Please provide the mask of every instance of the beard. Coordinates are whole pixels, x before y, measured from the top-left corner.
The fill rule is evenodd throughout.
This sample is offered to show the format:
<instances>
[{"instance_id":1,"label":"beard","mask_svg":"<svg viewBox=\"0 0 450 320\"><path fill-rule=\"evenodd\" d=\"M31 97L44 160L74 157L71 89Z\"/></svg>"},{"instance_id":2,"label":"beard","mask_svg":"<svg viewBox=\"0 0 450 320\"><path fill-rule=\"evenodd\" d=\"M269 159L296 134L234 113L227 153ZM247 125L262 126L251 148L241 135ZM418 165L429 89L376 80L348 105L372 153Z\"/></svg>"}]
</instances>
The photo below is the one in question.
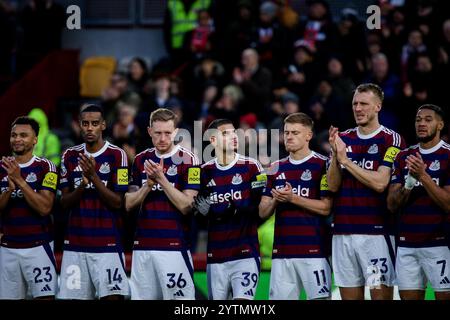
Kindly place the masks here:
<instances>
[{"instance_id":1,"label":"beard","mask_svg":"<svg viewBox=\"0 0 450 320\"><path fill-rule=\"evenodd\" d=\"M435 138L437 134L437 129L435 128L433 132L429 135L428 136L420 137L417 134L416 137L418 142L425 143L429 142Z\"/></svg>"}]
</instances>

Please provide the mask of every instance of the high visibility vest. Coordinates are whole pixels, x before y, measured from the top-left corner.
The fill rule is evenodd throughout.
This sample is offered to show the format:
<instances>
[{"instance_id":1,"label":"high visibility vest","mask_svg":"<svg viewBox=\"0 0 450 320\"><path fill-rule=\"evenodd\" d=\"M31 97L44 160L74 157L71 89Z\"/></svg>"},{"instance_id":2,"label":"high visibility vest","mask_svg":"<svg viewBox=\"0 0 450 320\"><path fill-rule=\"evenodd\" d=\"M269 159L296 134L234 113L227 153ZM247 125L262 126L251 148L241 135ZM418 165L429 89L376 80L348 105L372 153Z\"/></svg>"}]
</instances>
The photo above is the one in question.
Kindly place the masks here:
<instances>
[{"instance_id":1,"label":"high visibility vest","mask_svg":"<svg viewBox=\"0 0 450 320\"><path fill-rule=\"evenodd\" d=\"M180 0L169 0L168 5L171 15L172 20L171 37L171 44L173 49L180 49L183 45L184 35L195 28L197 24L197 12L201 9L208 9L211 3L211 0L198 0L193 3L189 11L186 14L183 2Z\"/></svg>"}]
</instances>

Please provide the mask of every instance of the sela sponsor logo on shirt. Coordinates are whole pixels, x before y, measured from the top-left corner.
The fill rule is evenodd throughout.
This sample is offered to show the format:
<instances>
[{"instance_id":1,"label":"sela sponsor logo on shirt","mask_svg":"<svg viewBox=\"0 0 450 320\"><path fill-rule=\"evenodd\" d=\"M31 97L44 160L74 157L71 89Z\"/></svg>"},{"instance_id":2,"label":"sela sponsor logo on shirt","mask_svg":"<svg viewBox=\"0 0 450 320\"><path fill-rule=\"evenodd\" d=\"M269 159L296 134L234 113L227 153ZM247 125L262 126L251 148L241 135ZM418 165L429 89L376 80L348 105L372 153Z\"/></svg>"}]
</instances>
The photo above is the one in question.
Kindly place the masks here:
<instances>
[{"instance_id":1,"label":"sela sponsor logo on shirt","mask_svg":"<svg viewBox=\"0 0 450 320\"><path fill-rule=\"evenodd\" d=\"M37 181L37 177L35 173L33 172L32 172L28 174L25 180L27 181L25 182L32 183Z\"/></svg>"},{"instance_id":2,"label":"sela sponsor logo on shirt","mask_svg":"<svg viewBox=\"0 0 450 320\"><path fill-rule=\"evenodd\" d=\"M432 162L429 167L429 170L434 171L436 171L440 170L440 164L439 160L436 160Z\"/></svg>"},{"instance_id":3,"label":"sela sponsor logo on shirt","mask_svg":"<svg viewBox=\"0 0 450 320\"><path fill-rule=\"evenodd\" d=\"M232 179L232 184L235 185L241 184L243 180L242 181L242 176L238 173L234 175Z\"/></svg>"},{"instance_id":4,"label":"sela sponsor logo on shirt","mask_svg":"<svg viewBox=\"0 0 450 320\"><path fill-rule=\"evenodd\" d=\"M231 188L230 192L224 193L220 193L214 192L210 194L210 199L211 203L216 204L218 203L229 202L231 198L231 200L241 200L242 198L242 192L239 190L235 191Z\"/></svg>"},{"instance_id":5,"label":"sela sponsor logo on shirt","mask_svg":"<svg viewBox=\"0 0 450 320\"><path fill-rule=\"evenodd\" d=\"M155 184L154 184L152 188L152 191L156 191L157 190L162 192L164 191L163 189L159 183ZM142 182L143 185L147 183L147 180L145 179L143 179ZM175 187L175 183L173 182L170 184Z\"/></svg>"},{"instance_id":6,"label":"sela sponsor logo on shirt","mask_svg":"<svg viewBox=\"0 0 450 320\"><path fill-rule=\"evenodd\" d=\"M297 195L300 196L305 197L309 197L310 191L310 189L305 187L301 187L301 185L297 185L297 187L293 187L292 189L292 193ZM274 187L278 190L284 189L285 186L283 185L279 186Z\"/></svg>"},{"instance_id":7,"label":"sela sponsor logo on shirt","mask_svg":"<svg viewBox=\"0 0 450 320\"><path fill-rule=\"evenodd\" d=\"M310 170L308 169L304 171L301 175L301 180L306 181L310 181L312 178L312 174Z\"/></svg>"},{"instance_id":8,"label":"sela sponsor logo on shirt","mask_svg":"<svg viewBox=\"0 0 450 320\"><path fill-rule=\"evenodd\" d=\"M378 145L376 144L372 144L374 145L371 145L367 152L367 153L371 154L375 154L378 153Z\"/></svg>"},{"instance_id":9,"label":"sela sponsor logo on shirt","mask_svg":"<svg viewBox=\"0 0 450 320\"><path fill-rule=\"evenodd\" d=\"M360 167L364 169L371 170L375 169L374 168L374 161L370 160L366 160L364 157L363 159L358 162L358 161L350 159L354 163Z\"/></svg>"},{"instance_id":10,"label":"sela sponsor logo on shirt","mask_svg":"<svg viewBox=\"0 0 450 320\"><path fill-rule=\"evenodd\" d=\"M166 175L173 176L177 175L177 166L173 164L174 165L172 165L168 168L166 173L168 174Z\"/></svg>"},{"instance_id":11,"label":"sela sponsor logo on shirt","mask_svg":"<svg viewBox=\"0 0 450 320\"><path fill-rule=\"evenodd\" d=\"M432 176L432 179L436 184L437 185L439 186L440 184L440 178L433 178ZM422 186L422 183L420 181L416 181L415 185L413 186L417 187ZM406 180L408 176L409 175L404 175L404 181L406 181Z\"/></svg>"},{"instance_id":12,"label":"sela sponsor logo on shirt","mask_svg":"<svg viewBox=\"0 0 450 320\"><path fill-rule=\"evenodd\" d=\"M81 177L77 178L74 178L74 188L78 188L81 184L83 178ZM85 186L85 189L95 189L94 183L90 182ZM106 180L102 180L102 182L106 187L108 183L108 181Z\"/></svg>"},{"instance_id":13,"label":"sela sponsor logo on shirt","mask_svg":"<svg viewBox=\"0 0 450 320\"><path fill-rule=\"evenodd\" d=\"M109 163L106 162L102 164L99 169L99 172L103 174L107 174L111 172Z\"/></svg>"}]
</instances>

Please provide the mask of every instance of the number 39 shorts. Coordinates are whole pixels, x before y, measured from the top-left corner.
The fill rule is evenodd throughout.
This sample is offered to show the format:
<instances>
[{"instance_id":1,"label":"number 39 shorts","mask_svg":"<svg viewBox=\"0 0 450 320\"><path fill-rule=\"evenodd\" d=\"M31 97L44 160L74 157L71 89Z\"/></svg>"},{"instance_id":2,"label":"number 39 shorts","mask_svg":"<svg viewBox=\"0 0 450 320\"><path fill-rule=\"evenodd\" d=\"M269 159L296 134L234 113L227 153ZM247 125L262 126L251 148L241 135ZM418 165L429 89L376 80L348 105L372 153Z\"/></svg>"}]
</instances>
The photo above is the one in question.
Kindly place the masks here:
<instances>
[{"instance_id":1,"label":"number 39 shorts","mask_svg":"<svg viewBox=\"0 0 450 320\"><path fill-rule=\"evenodd\" d=\"M207 277L209 296L209 300L245 299L253 301L255 294L259 278L260 264L260 260L255 258L247 258L219 263L207 264Z\"/></svg>"}]
</instances>

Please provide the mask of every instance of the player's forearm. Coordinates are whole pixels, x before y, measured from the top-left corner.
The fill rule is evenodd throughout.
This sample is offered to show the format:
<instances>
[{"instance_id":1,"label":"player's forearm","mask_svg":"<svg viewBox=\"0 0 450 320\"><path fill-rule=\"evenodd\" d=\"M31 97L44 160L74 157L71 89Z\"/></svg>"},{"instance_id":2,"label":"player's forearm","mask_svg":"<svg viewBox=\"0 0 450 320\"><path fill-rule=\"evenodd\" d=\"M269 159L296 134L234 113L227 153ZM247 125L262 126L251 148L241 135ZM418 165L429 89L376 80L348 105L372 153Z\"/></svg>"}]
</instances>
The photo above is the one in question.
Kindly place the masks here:
<instances>
[{"instance_id":1,"label":"player's forearm","mask_svg":"<svg viewBox=\"0 0 450 320\"><path fill-rule=\"evenodd\" d=\"M327 216L330 214L332 204L331 199L311 199L303 197L297 195L293 195L292 198L291 203L292 203L297 206L312 212L320 215Z\"/></svg>"},{"instance_id":2,"label":"player's forearm","mask_svg":"<svg viewBox=\"0 0 450 320\"><path fill-rule=\"evenodd\" d=\"M405 205L409 198L411 191L411 190L406 189L402 186L399 184L394 184L396 185L391 185L389 191L387 198L387 204L388 210L392 212L392 213L396 213L399 209Z\"/></svg>"},{"instance_id":3,"label":"player's forearm","mask_svg":"<svg viewBox=\"0 0 450 320\"><path fill-rule=\"evenodd\" d=\"M450 192L438 186L427 173L424 176L419 179L425 189L432 200L441 208L448 214L450 211Z\"/></svg>"},{"instance_id":4,"label":"player's forearm","mask_svg":"<svg viewBox=\"0 0 450 320\"><path fill-rule=\"evenodd\" d=\"M136 191L132 192L127 192L125 195L125 208L127 212L129 212L140 206L148 194L151 190L147 183L144 183L143 186Z\"/></svg>"},{"instance_id":5,"label":"player's forearm","mask_svg":"<svg viewBox=\"0 0 450 320\"><path fill-rule=\"evenodd\" d=\"M327 175L328 187L331 193L332 192L337 192L339 189L342 182L342 172L340 166L340 165L334 155L332 157L329 169L328 168Z\"/></svg>"},{"instance_id":6,"label":"player's forearm","mask_svg":"<svg viewBox=\"0 0 450 320\"><path fill-rule=\"evenodd\" d=\"M192 210L193 197L191 197L187 195L181 191L175 188L170 182L166 180L161 183L160 184L166 195L171 203L184 215L185 215L189 214Z\"/></svg>"},{"instance_id":7,"label":"player's forearm","mask_svg":"<svg viewBox=\"0 0 450 320\"><path fill-rule=\"evenodd\" d=\"M259 216L264 219L267 218L272 215L276 207L277 203L275 199L273 198L269 198L271 199L262 199L259 205Z\"/></svg>"},{"instance_id":8,"label":"player's forearm","mask_svg":"<svg viewBox=\"0 0 450 320\"><path fill-rule=\"evenodd\" d=\"M97 175L91 180L98 193L100 198L105 205L112 209L118 209L122 208L123 202L123 195L120 193L115 192L106 187L99 177Z\"/></svg>"},{"instance_id":9,"label":"player's forearm","mask_svg":"<svg viewBox=\"0 0 450 320\"><path fill-rule=\"evenodd\" d=\"M22 192L25 200L32 209L37 212L42 216L46 216L46 215L50 214L53 204L54 196L50 197L47 197L35 191L24 181L22 182L18 182L18 185Z\"/></svg>"},{"instance_id":10,"label":"player's forearm","mask_svg":"<svg viewBox=\"0 0 450 320\"><path fill-rule=\"evenodd\" d=\"M350 160L348 160L343 164L350 174L363 184L376 192L381 193L385 190L389 183L389 175L384 176L384 175L377 171L373 171L364 169L360 167L356 164Z\"/></svg>"},{"instance_id":11,"label":"player's forearm","mask_svg":"<svg viewBox=\"0 0 450 320\"><path fill-rule=\"evenodd\" d=\"M66 210L76 206L79 205L80 202L85 188L84 184L82 184L70 193L68 190L63 190L60 202L63 209Z\"/></svg>"}]
</instances>

